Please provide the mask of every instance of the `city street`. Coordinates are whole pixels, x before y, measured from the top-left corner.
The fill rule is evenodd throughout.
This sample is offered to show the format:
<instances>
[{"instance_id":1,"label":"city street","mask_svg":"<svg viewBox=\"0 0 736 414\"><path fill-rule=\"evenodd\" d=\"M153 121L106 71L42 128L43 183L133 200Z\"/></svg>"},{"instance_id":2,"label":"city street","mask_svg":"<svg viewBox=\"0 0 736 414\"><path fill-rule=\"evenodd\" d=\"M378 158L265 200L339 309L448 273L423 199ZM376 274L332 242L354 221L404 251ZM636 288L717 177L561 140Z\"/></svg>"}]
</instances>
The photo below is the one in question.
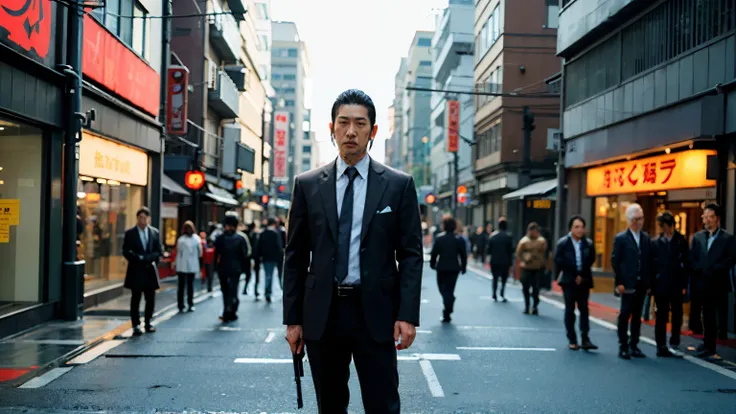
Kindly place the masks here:
<instances>
[{"instance_id":1,"label":"city street","mask_svg":"<svg viewBox=\"0 0 736 414\"><path fill-rule=\"evenodd\" d=\"M561 310L547 301L541 304L539 317L523 315L519 284L508 286L508 304L490 301L490 281L474 270L462 275L457 288L458 299L452 324L441 324L441 301L436 288L434 271L425 266L421 325L413 348L400 354L399 369L403 413L574 412L721 412L734 405L735 379L682 359L657 359L652 345L642 344L647 359L624 361L617 358L616 332L593 323L591 337L601 347L598 352L569 351L566 346ZM280 292L273 304L253 300L253 295L241 296L240 320L223 326L217 318L222 306L220 296L198 303L195 313L163 315L156 333L101 346L120 344L90 362L79 364L44 386L49 374L28 383L22 388L0 390L1 412L81 412L92 410L110 412L227 412L272 413L296 412L295 387L291 362L281 323ZM308 364L305 363L304 412L317 412ZM351 381L351 412L362 412L357 378L354 372ZM88 352L96 355L98 347Z\"/></svg>"}]
</instances>

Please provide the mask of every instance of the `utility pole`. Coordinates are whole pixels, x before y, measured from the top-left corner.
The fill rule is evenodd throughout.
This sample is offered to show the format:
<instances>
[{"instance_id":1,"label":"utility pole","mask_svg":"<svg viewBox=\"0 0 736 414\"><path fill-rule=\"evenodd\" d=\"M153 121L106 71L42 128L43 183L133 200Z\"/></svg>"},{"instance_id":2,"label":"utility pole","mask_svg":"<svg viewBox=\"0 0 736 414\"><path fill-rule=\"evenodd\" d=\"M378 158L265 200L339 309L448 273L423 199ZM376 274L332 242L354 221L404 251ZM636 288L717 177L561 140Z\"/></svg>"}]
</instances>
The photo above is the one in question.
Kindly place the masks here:
<instances>
[{"instance_id":1,"label":"utility pole","mask_svg":"<svg viewBox=\"0 0 736 414\"><path fill-rule=\"evenodd\" d=\"M559 124L560 132L557 143L558 156L557 169L557 186L555 208L555 240L559 240L566 231L564 224L566 220L566 198L565 183L566 179L565 174L565 143L563 129L564 99L560 99L560 109ZM560 90L564 92L564 82L565 78L564 74L565 66L563 62L560 77Z\"/></svg>"},{"instance_id":2,"label":"utility pole","mask_svg":"<svg viewBox=\"0 0 736 414\"><path fill-rule=\"evenodd\" d=\"M458 196L457 192L459 185L459 158L457 152L453 152L453 190L452 205L453 217L457 218L458 200Z\"/></svg>"},{"instance_id":3,"label":"utility pole","mask_svg":"<svg viewBox=\"0 0 736 414\"><path fill-rule=\"evenodd\" d=\"M63 201L63 281L62 312L65 320L76 320L82 316L84 261L77 261L76 231L77 215L78 167L78 144L81 139L81 130L83 123L87 120L84 114L80 113L82 94L82 66L83 26L84 10L81 2L72 1L68 5L68 28L67 63L62 68L67 78L66 93L66 123L64 143L63 186L64 190Z\"/></svg>"},{"instance_id":4,"label":"utility pole","mask_svg":"<svg viewBox=\"0 0 736 414\"><path fill-rule=\"evenodd\" d=\"M523 129L524 133L523 138L523 158L521 171L523 179L519 186L522 187L528 185L531 180L530 173L531 175L531 136L532 132L535 128L534 121L534 115L531 113L529 105L525 105L523 108Z\"/></svg>"},{"instance_id":5,"label":"utility pole","mask_svg":"<svg viewBox=\"0 0 736 414\"><path fill-rule=\"evenodd\" d=\"M161 37L162 39L161 58L160 79L160 104L159 121L161 124L160 151L158 155L152 158L152 162L151 187L150 191L151 197L149 207L151 211L151 221L154 226L160 228L161 224L161 207L163 199L162 188L162 179L164 172L164 160L167 117L168 73L170 57L170 52L171 30L170 32L172 9L171 0L162 0L162 17L161 21L162 27Z\"/></svg>"}]
</instances>

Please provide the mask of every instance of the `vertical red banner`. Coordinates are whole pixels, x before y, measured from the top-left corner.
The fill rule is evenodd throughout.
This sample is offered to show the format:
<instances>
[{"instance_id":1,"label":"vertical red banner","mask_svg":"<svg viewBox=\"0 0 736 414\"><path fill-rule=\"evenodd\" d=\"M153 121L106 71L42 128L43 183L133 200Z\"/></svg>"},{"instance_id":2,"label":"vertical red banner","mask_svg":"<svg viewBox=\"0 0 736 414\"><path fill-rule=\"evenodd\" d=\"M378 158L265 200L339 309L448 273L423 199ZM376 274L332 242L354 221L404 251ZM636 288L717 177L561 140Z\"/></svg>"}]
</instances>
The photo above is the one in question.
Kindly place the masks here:
<instances>
[{"instance_id":1,"label":"vertical red banner","mask_svg":"<svg viewBox=\"0 0 736 414\"><path fill-rule=\"evenodd\" d=\"M447 123L447 152L457 152L459 144L459 125L460 103L456 100L447 100L447 112L448 116Z\"/></svg>"},{"instance_id":2,"label":"vertical red banner","mask_svg":"<svg viewBox=\"0 0 736 414\"><path fill-rule=\"evenodd\" d=\"M184 135L187 133L188 105L188 80L189 72L187 68L183 66L172 66L168 69L166 125L167 134L176 135Z\"/></svg>"},{"instance_id":3,"label":"vertical red banner","mask_svg":"<svg viewBox=\"0 0 736 414\"><path fill-rule=\"evenodd\" d=\"M288 179L288 167L287 169L288 155L289 127L289 112L283 111L277 111L274 115L274 130L273 153L273 166L274 170L273 175L275 179Z\"/></svg>"}]
</instances>

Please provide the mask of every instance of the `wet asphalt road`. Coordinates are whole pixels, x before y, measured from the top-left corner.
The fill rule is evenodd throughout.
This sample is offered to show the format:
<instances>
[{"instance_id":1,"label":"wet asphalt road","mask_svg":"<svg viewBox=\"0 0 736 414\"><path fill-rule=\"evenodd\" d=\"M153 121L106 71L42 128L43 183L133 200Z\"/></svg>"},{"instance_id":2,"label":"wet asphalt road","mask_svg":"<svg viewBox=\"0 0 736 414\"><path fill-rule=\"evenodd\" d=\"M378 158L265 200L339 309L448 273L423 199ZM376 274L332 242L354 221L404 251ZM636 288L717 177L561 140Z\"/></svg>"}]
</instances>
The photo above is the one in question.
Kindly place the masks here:
<instances>
[{"instance_id":1,"label":"wet asphalt road","mask_svg":"<svg viewBox=\"0 0 736 414\"><path fill-rule=\"evenodd\" d=\"M402 413L679 413L723 413L736 411L736 395L726 393L736 388L736 380L684 360L657 360L653 346L641 344L648 359L625 361L618 359L616 332L593 323L590 337L602 348L593 353L567 351L561 309L543 302L538 316L523 315L519 284L507 288L508 304L490 301L490 281L471 271L459 278L456 308L451 325L439 322L442 307L434 272L425 266L421 328L411 350L401 352L399 365ZM0 389L0 412L55 413L83 412L152 413L162 412L297 413L292 365L281 322L281 293L276 285L276 300L271 304L241 295L240 320L223 326L217 318L223 305L219 296L198 304L195 313L178 314L158 324L158 332L127 340L89 363L78 365L39 389ZM303 413L317 413L308 364L305 365ZM353 370L350 412L363 412L356 375Z\"/></svg>"}]
</instances>

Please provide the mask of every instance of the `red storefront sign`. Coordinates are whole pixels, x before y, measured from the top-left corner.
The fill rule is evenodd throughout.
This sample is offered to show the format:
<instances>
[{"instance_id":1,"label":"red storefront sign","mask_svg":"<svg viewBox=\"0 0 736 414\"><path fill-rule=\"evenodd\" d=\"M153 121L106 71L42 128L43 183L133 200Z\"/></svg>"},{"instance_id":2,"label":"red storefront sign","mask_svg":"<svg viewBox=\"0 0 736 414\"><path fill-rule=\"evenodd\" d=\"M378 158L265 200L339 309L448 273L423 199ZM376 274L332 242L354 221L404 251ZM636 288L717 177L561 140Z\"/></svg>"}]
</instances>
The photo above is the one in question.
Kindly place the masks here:
<instances>
[{"instance_id":1,"label":"red storefront sign","mask_svg":"<svg viewBox=\"0 0 736 414\"><path fill-rule=\"evenodd\" d=\"M159 91L160 87L160 78L157 72L102 27L90 15L85 15L84 20L83 71L84 76L95 81L153 116L158 115L160 103Z\"/></svg>"},{"instance_id":2,"label":"red storefront sign","mask_svg":"<svg viewBox=\"0 0 736 414\"><path fill-rule=\"evenodd\" d=\"M167 96L166 126L168 134L177 135L184 135L187 133L188 105L188 80L189 72L187 68L183 66L173 66L168 69Z\"/></svg>"},{"instance_id":3,"label":"red storefront sign","mask_svg":"<svg viewBox=\"0 0 736 414\"><path fill-rule=\"evenodd\" d=\"M283 179L288 178L288 171L287 167L288 157L289 113L284 111L274 113L274 167L274 178L279 179Z\"/></svg>"},{"instance_id":4,"label":"red storefront sign","mask_svg":"<svg viewBox=\"0 0 736 414\"><path fill-rule=\"evenodd\" d=\"M447 107L448 118L447 129L447 152L457 152L459 143L459 123L460 105L458 100L447 100Z\"/></svg>"},{"instance_id":5,"label":"red storefront sign","mask_svg":"<svg viewBox=\"0 0 736 414\"><path fill-rule=\"evenodd\" d=\"M34 51L42 60L48 56L52 35L51 30L51 22L53 18L51 0L0 0L0 26L8 31L7 40L28 52Z\"/></svg>"}]
</instances>

